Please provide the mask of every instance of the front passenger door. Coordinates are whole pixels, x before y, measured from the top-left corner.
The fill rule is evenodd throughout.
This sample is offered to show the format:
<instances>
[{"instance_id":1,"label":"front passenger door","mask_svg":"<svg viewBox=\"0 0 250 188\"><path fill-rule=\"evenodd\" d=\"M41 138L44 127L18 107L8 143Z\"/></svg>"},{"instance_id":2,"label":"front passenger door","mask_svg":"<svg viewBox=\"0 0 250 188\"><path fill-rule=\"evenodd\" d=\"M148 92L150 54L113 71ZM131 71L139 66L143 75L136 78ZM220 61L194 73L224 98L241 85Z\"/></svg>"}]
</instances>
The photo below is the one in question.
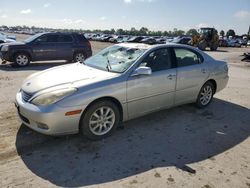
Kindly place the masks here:
<instances>
[{"instance_id":1,"label":"front passenger door","mask_svg":"<svg viewBox=\"0 0 250 188\"><path fill-rule=\"evenodd\" d=\"M43 35L37 39L36 40L33 44L32 49L33 49L34 59L38 61L49 60L57 60L58 58L58 49L57 45L58 39L58 34L45 34Z\"/></svg>"},{"instance_id":2,"label":"front passenger door","mask_svg":"<svg viewBox=\"0 0 250 188\"><path fill-rule=\"evenodd\" d=\"M149 67L153 70L151 75L145 75L131 76L127 81L127 97L129 117L131 118L145 114L155 110L171 106L174 104L174 98L176 78L176 68L173 68L170 52L168 48L162 48L149 53L139 66L144 66Z\"/></svg>"}]
</instances>

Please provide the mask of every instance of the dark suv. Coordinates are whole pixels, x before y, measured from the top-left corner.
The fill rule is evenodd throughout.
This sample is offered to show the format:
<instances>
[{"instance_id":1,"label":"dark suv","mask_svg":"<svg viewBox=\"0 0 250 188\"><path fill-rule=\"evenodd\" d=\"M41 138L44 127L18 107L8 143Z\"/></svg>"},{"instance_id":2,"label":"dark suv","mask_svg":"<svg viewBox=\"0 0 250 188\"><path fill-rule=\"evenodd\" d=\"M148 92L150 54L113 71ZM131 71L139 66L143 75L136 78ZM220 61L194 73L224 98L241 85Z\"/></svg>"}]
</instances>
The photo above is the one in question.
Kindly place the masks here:
<instances>
[{"instance_id":1,"label":"dark suv","mask_svg":"<svg viewBox=\"0 0 250 188\"><path fill-rule=\"evenodd\" d=\"M22 42L19 42L4 44L1 47L1 55L0 53L2 59L7 61L14 62L12 65L17 66L25 66L29 65L30 61L38 61L59 60L78 61L83 62L84 60L92 55L92 50L89 41L85 38L83 34L73 33L61 33L47 33L37 34L27 39Z\"/></svg>"}]
</instances>

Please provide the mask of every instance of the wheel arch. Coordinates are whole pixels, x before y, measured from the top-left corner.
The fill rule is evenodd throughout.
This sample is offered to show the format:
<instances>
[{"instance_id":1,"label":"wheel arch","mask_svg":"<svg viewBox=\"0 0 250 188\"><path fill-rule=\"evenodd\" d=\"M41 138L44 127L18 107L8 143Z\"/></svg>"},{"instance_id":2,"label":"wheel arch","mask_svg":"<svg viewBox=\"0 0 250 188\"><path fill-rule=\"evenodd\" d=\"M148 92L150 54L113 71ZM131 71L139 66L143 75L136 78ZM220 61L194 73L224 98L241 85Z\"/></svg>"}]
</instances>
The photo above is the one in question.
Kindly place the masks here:
<instances>
[{"instance_id":1,"label":"wheel arch","mask_svg":"<svg viewBox=\"0 0 250 188\"><path fill-rule=\"evenodd\" d=\"M204 85L208 82L212 83L214 87L214 93L216 93L217 89L217 84L215 80L214 79L210 79L206 81L203 85Z\"/></svg>"},{"instance_id":2,"label":"wheel arch","mask_svg":"<svg viewBox=\"0 0 250 188\"><path fill-rule=\"evenodd\" d=\"M14 50L12 57L12 61L14 61L16 55L20 53L23 53L27 55L28 56L29 56L31 62L32 60L32 56L30 52L25 50L16 50L15 52Z\"/></svg>"},{"instance_id":3,"label":"wheel arch","mask_svg":"<svg viewBox=\"0 0 250 188\"><path fill-rule=\"evenodd\" d=\"M120 122L124 121L123 120L123 109L122 105L120 101L114 97L108 96L104 96L106 97L101 97L94 100L90 103L87 106L84 110L81 115L81 118L79 122L79 131L80 129L81 122L86 113L89 108L89 107L98 102L103 101L110 101L114 103L118 107L120 115Z\"/></svg>"},{"instance_id":4,"label":"wheel arch","mask_svg":"<svg viewBox=\"0 0 250 188\"><path fill-rule=\"evenodd\" d=\"M73 52L73 59L74 59L76 54L79 53L83 53L86 59L87 55L86 52L82 49L75 49Z\"/></svg>"}]
</instances>

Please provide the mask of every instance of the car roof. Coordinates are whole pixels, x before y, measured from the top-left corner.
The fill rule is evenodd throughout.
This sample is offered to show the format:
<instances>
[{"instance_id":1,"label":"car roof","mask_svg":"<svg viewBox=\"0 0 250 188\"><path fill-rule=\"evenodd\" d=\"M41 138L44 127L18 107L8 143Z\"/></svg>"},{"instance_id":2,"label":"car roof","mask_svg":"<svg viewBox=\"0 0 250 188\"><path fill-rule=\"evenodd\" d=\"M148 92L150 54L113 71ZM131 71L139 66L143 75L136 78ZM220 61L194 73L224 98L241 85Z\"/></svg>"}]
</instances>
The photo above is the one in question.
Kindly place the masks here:
<instances>
[{"instance_id":1,"label":"car roof","mask_svg":"<svg viewBox=\"0 0 250 188\"><path fill-rule=\"evenodd\" d=\"M196 49L198 48L196 48L188 45L180 44L179 44L168 42L170 43L162 44L150 45L142 43L124 43L116 44L117 46L121 46L129 48L133 48L146 49L151 49L161 47L183 47L196 50L196 51L200 51Z\"/></svg>"},{"instance_id":2,"label":"car roof","mask_svg":"<svg viewBox=\"0 0 250 188\"><path fill-rule=\"evenodd\" d=\"M140 43L119 43L121 44L116 44L116 46L120 46L130 48L147 49L150 49L148 48L153 47L151 46L146 44Z\"/></svg>"}]
</instances>

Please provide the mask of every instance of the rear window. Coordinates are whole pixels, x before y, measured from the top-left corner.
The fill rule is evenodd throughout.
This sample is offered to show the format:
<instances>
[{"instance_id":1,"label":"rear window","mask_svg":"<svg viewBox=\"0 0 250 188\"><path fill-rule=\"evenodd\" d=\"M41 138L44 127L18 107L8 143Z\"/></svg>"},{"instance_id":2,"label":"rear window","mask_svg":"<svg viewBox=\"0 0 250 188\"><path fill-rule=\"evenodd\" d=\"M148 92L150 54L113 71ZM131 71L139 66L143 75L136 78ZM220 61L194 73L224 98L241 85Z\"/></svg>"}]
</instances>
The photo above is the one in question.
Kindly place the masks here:
<instances>
[{"instance_id":1,"label":"rear window","mask_svg":"<svg viewBox=\"0 0 250 188\"><path fill-rule=\"evenodd\" d=\"M80 42L87 42L87 40L84 36L82 33L82 35L78 34L74 36L76 37L76 39Z\"/></svg>"}]
</instances>

